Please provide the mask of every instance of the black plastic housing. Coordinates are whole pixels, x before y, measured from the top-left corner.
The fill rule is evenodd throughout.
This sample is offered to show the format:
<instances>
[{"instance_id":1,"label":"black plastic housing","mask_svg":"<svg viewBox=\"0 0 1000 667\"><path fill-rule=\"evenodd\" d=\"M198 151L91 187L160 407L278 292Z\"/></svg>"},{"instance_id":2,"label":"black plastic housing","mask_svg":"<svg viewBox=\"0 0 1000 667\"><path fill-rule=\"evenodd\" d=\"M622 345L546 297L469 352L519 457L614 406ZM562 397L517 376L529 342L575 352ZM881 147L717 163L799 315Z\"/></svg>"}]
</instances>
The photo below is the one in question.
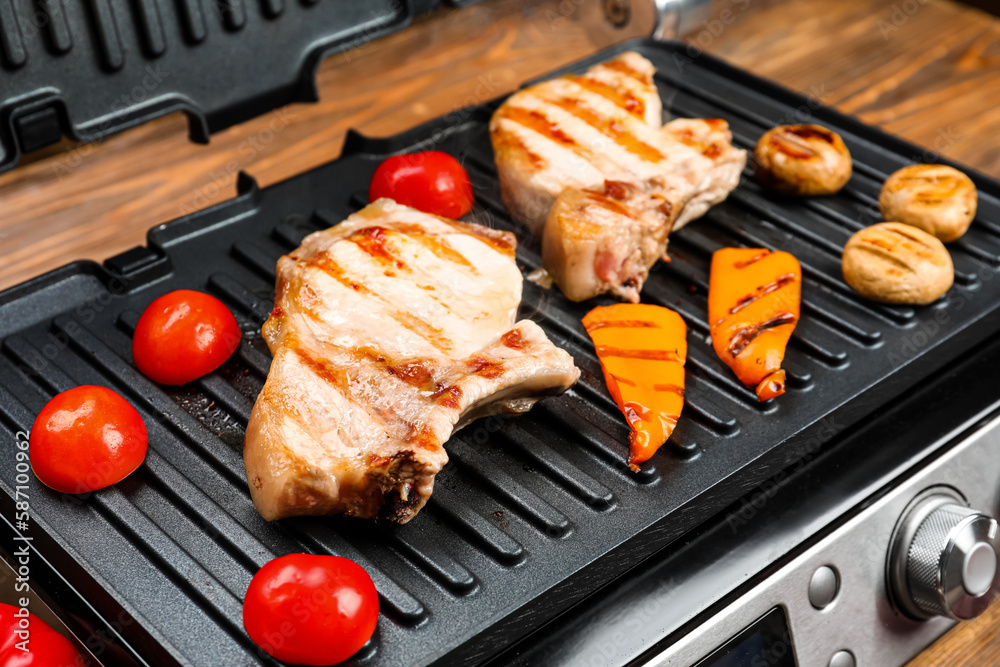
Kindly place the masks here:
<instances>
[{"instance_id":1,"label":"black plastic housing","mask_svg":"<svg viewBox=\"0 0 1000 667\"><path fill-rule=\"evenodd\" d=\"M518 234L518 262L526 272L539 264L538 242L510 220L502 206L486 124L498 102L460 111L394 138L374 141L352 133L339 160L263 190L243 174L236 199L150 230L148 245L99 264L77 262L0 294L0 516L13 517L14 442L51 395L80 383L105 384L132 400L149 424L150 450L145 465L122 483L82 499L61 497L30 478L33 553L64 580L52 597L71 629L85 637L103 626L122 663L231 665L264 661L241 628L241 600L252 574L271 557L300 550L354 558L371 573L380 592L383 612L375 638L353 661L354 665L473 664L488 659L696 528L756 486L839 442L843 434L993 335L1000 324L1000 184L965 168L980 190L979 215L965 238L949 246L956 268L956 284L944 299L923 309L872 304L852 292L840 278L840 250L851 233L877 220L877 195L885 176L905 164L926 159L924 151L677 43L633 42L596 55L570 68L577 71L631 47L658 66L657 83L669 114L728 119L738 145L748 149L765 130L778 123L809 119L840 132L855 159L854 177L838 196L800 200L771 196L747 178L726 202L670 237L671 262L654 267L642 298L677 310L690 327L685 411L671 442L636 474L626 467L627 426L608 395L580 317L600 300L580 305L526 281L522 311L572 354L583 373L579 384L563 397L544 401L522 418L477 421L446 444L451 461L438 478L433 498L417 518L403 527L332 518L263 522L249 500L241 457L243 429L270 362L258 330L273 305L275 261L311 232L328 227L366 203L367 182L380 160L392 153L433 148L458 155L472 176L478 204L469 219ZM711 251L733 245L784 249L798 257L804 269L803 312L787 355L788 393L764 405L718 360L707 341L706 288ZM159 387L137 372L131 360L130 332L138 315L155 297L179 287L209 291L231 306L246 335L239 351L218 371L180 390Z\"/></svg>"},{"instance_id":2,"label":"black plastic housing","mask_svg":"<svg viewBox=\"0 0 1000 667\"><path fill-rule=\"evenodd\" d=\"M329 0L1 0L0 5L0 172L13 168L21 156L66 137L89 143L172 112L183 111L189 118L191 139L207 143L210 134L294 101L316 101L315 72L321 59L406 27L416 15L453 3L439 0L367 0L358 3Z\"/></svg>"}]
</instances>

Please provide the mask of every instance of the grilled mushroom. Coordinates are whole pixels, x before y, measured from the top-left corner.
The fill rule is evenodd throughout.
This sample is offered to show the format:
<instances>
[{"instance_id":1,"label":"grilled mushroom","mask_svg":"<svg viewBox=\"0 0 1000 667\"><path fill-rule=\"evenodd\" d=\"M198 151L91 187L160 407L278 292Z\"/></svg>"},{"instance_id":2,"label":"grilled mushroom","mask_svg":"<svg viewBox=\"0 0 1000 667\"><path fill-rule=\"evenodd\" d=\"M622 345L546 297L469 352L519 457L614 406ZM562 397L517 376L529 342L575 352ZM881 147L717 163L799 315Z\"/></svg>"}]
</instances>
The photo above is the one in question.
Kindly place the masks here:
<instances>
[{"instance_id":1,"label":"grilled mushroom","mask_svg":"<svg viewBox=\"0 0 1000 667\"><path fill-rule=\"evenodd\" d=\"M894 173L886 180L878 200L884 219L897 221L919 228L945 242L955 241L966 232L975 216L977 207L977 192L974 184L968 176L954 168L944 165L920 164L902 168Z\"/></svg>"},{"instance_id":2,"label":"grilled mushroom","mask_svg":"<svg viewBox=\"0 0 1000 667\"><path fill-rule=\"evenodd\" d=\"M842 272L848 285L867 298L884 303L921 305L931 303L941 297L953 285L954 269L950 255L939 239L921 230L898 222L875 224L855 233L846 244L842 258Z\"/></svg>"},{"instance_id":3,"label":"grilled mushroom","mask_svg":"<svg viewBox=\"0 0 1000 667\"><path fill-rule=\"evenodd\" d=\"M850 154L842 139L837 133L817 125L802 124L778 126L765 133L757 143L754 153L754 168L757 179L764 186L787 195L825 195L837 193L850 179L852 172L852 163Z\"/></svg>"}]
</instances>

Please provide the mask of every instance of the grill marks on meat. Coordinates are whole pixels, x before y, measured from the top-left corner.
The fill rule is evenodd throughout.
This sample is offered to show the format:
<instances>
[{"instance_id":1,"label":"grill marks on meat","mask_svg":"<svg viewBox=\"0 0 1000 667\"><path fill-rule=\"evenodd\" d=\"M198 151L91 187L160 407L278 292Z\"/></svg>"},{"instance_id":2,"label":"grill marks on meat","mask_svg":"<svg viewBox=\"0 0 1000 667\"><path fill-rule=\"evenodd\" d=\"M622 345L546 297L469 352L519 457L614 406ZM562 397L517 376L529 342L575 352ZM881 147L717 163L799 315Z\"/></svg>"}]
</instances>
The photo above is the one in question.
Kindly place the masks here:
<instances>
[{"instance_id":1,"label":"grill marks on meat","mask_svg":"<svg viewBox=\"0 0 1000 667\"><path fill-rule=\"evenodd\" d=\"M650 162L661 162L665 157L660 150L638 138L628 131L628 123L606 117L586 106L577 98L554 97L550 99L546 97L547 101L598 130L605 136L613 140L617 145L641 159ZM563 143L573 143L573 139L561 133ZM505 117L510 117L519 110L512 108L505 113ZM540 116L540 112L530 112Z\"/></svg>"},{"instance_id":2,"label":"grill marks on meat","mask_svg":"<svg viewBox=\"0 0 1000 667\"><path fill-rule=\"evenodd\" d=\"M544 268L570 299L583 300L605 292L635 303L651 266L664 255L669 232L702 215L713 204L724 199L737 184L747 155L732 146L728 125L721 119L678 119L662 125L662 104L653 81L654 66L636 53L629 52L593 67L583 76L567 76L543 82L512 95L494 114L490 128L504 201L511 214L542 239Z\"/></svg>"},{"instance_id":3,"label":"grill marks on meat","mask_svg":"<svg viewBox=\"0 0 1000 667\"><path fill-rule=\"evenodd\" d=\"M253 501L266 520L299 515L340 514L405 522L417 513L431 495L435 475L448 461L443 445L456 430L480 415L526 412L540 397L563 393L580 375L567 353L555 347L533 321L514 322L523 280L514 262L515 239L510 234L432 216L381 199L334 228L310 235L296 251L278 260L276 305L262 331L274 357L268 378L251 414L243 453Z\"/></svg>"}]
</instances>

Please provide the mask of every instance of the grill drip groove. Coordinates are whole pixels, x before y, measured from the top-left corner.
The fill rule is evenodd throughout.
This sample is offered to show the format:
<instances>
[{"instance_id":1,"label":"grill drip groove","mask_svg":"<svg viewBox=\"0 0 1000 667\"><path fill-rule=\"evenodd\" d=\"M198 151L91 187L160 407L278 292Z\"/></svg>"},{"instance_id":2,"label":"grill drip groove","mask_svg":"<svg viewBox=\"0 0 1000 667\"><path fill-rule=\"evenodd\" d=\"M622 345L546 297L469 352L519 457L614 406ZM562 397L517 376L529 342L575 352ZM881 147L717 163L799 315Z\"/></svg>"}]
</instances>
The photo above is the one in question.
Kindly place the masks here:
<instances>
[{"instance_id":1,"label":"grill drip groove","mask_svg":"<svg viewBox=\"0 0 1000 667\"><path fill-rule=\"evenodd\" d=\"M89 575L76 584L110 620L126 608L137 615L127 637L154 636L176 663L242 664L261 659L241 629L240 600L254 570L273 556L304 550L353 558L371 574L380 593L383 613L376 638L356 661L382 666L492 655L515 635L545 621L726 507L744 491L762 483L817 434L857 423L1000 327L1000 281L990 280L999 257L1000 185L978 177L980 215L955 253L959 277L948 299L929 309L898 308L867 303L848 289L839 275L839 248L870 212L881 181L919 151L703 56L678 70L680 45L632 44L659 67L657 82L672 114L725 117L743 147L802 107L843 135L856 159L855 175L843 195L802 201L781 199L763 192L748 178L728 201L670 237L671 262L653 267L643 300L673 308L684 318L690 331L684 414L670 443L635 473L626 464L628 429L610 396L580 318L602 299L578 305L526 281L520 316L536 319L556 343L571 352L585 376L563 397L542 401L526 416L475 422L448 443L451 461L438 477L433 498L407 526L383 526L337 518L264 522L249 501L242 461L242 431L271 361L258 330L273 306L275 262L311 232L335 224L364 203L368 179L384 154L434 147L457 155L470 171L478 203L472 219L518 235L518 263L527 270L540 264L539 242L509 218L502 204L488 139L486 106L457 128L441 121L377 143L353 134L341 159L289 181L258 191L244 178L240 198L151 232L149 249L168 258L171 272L132 274L124 291L110 292L112 276L96 265L76 264L0 295L0 443L7 452L50 395L81 382L107 384L136 405L148 423L152 445L145 465L121 485L70 504L32 480L33 529L54 537L46 558L58 567L84 566ZM805 267L802 317L787 353L788 393L765 405L717 359L707 338L706 301L710 253L726 244L789 249ZM131 362L130 338L139 314L157 295L176 288L207 290L230 306L246 336L235 355L219 370L185 388L161 388L138 373ZM230 37L216 16L205 17L200 2L175 2L185 43ZM117 25L106 2L93 2L108 67L128 66L118 29L132 41L133 20ZM299 2L230 3L228 30L251 31L259 10L282 20L307 6ZM140 4L147 37L143 47L167 60L181 47L154 37L175 18L161 3ZM12 508L13 456L0 457L0 498ZM54 48L79 48L55 19L48 28ZM53 0L42 4L56 17L64 6ZM10 32L0 4L0 39Z\"/></svg>"}]
</instances>

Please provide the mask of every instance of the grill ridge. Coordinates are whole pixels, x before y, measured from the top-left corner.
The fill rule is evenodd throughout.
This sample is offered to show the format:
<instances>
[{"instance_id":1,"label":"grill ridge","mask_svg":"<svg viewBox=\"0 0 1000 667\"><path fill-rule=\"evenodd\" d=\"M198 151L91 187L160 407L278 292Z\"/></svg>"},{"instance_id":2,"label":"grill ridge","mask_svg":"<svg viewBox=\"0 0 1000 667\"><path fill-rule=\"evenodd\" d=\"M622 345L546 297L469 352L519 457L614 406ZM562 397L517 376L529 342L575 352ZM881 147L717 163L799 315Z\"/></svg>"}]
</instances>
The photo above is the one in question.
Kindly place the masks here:
<instances>
[{"instance_id":1,"label":"grill ridge","mask_svg":"<svg viewBox=\"0 0 1000 667\"><path fill-rule=\"evenodd\" d=\"M152 447L148 450L145 466L150 480L156 483L161 493L170 497L173 505L183 506L186 514L198 517L201 524L214 530L217 538L224 541L234 559L240 560L251 574L275 556L272 552L230 516L219 505L181 473L176 466L161 455L156 448L157 438L151 438ZM37 375L54 394L79 385L57 367L50 365ZM18 336L10 336L4 342L4 346L18 362L27 363L28 353L35 348ZM159 426L151 423L152 430Z\"/></svg>"},{"instance_id":2,"label":"grill ridge","mask_svg":"<svg viewBox=\"0 0 1000 667\"><path fill-rule=\"evenodd\" d=\"M485 126L491 102L458 127L443 119L384 141L352 135L341 158L293 179L258 191L243 177L238 199L151 231L149 254L160 260L129 273L126 290L112 293L112 268L129 262L73 265L1 294L0 437L27 426L48 396L83 379L121 391L147 419L152 440L147 463L123 484L68 506L33 479L31 491L38 529L53 534L47 560L68 570L84 566L90 578L76 583L107 619L131 609L139 622L126 631L160 638L175 661L243 664L258 656L241 629L239 597L254 569L273 555L305 550L353 558L370 572L380 593L383 613L376 639L354 662L385 665L491 655L514 637L559 613L617 575L708 519L786 464L826 417L848 428L1000 327L1000 282L990 280L1000 226L999 185L976 174L981 212L955 256L960 276L949 298L930 309L870 305L841 282L837 250L871 207L878 180L921 152L812 104L818 121L842 133L856 159L856 175L842 196L800 201L769 196L748 179L728 201L670 238L671 263L653 268L643 299L678 310L690 329L685 411L670 443L635 473L625 463L629 430L610 396L579 318L598 302L578 304L525 282L520 316L537 320L556 343L569 349L585 373L581 383L562 397L541 401L527 416L471 425L448 445L451 458L426 509L406 526L381 526L339 518L303 518L267 524L254 510L247 492L240 451L254 391L266 377L271 357L257 332L273 306L274 262L311 232L336 224L365 202L368 178L386 154L434 147L454 154L469 168L478 201L473 220L516 233L519 265L531 269L540 263L539 242L510 219L502 205ZM789 392L763 406L713 354L705 318L709 257L722 245L755 245L792 250L806 268L802 315L787 356ZM161 388L135 371L128 346L138 315L153 298L178 287L212 292L232 308L246 336L235 355L216 372L184 388ZM808 103L704 56L677 69L684 45L631 43L662 70L657 80L670 111L727 118L745 147L768 126ZM198 3L176 3L192 22L180 35L188 42L227 36L216 17L207 26ZM914 337L932 321L939 327L917 346ZM293 13L292 3L271 3L260 10ZM117 549L115 568L105 563L107 544ZM180 46L169 42L162 58L169 59ZM118 26L131 42L131 21ZM252 31L256 9L241 30Z\"/></svg>"}]
</instances>

